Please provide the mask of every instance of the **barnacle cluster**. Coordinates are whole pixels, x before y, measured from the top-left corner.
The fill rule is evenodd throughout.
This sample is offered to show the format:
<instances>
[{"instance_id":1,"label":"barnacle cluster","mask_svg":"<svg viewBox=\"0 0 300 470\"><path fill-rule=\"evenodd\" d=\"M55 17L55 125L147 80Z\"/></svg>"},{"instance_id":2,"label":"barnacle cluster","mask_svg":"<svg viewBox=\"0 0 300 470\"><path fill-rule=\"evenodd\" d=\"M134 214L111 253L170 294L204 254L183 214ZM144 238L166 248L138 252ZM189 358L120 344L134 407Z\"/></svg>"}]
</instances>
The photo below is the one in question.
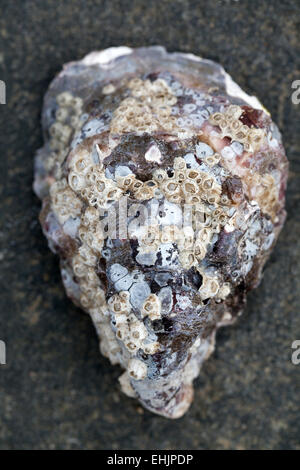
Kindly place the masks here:
<instances>
[{"instance_id":1,"label":"barnacle cluster","mask_svg":"<svg viewBox=\"0 0 300 470\"><path fill-rule=\"evenodd\" d=\"M131 97L124 99L115 111L111 124L111 132L115 134L121 134L125 132L138 132L136 133L152 132L162 128L166 131L174 131L178 128L176 118L171 115L172 111L172 106L177 103L177 99L168 85L163 79L158 79L152 82L149 80L142 80L139 78L133 78L128 83L128 87L131 91Z\"/></svg>"},{"instance_id":2,"label":"barnacle cluster","mask_svg":"<svg viewBox=\"0 0 300 470\"><path fill-rule=\"evenodd\" d=\"M81 150L72 159L70 163L70 172L68 178L69 185L71 189L81 195L82 198L92 207L107 209L110 205L121 197L122 193L121 189L117 187L116 183L110 179L106 178L101 162L96 164L92 161L92 157L87 151ZM95 149L98 148L96 143Z\"/></svg>"},{"instance_id":3,"label":"barnacle cluster","mask_svg":"<svg viewBox=\"0 0 300 470\"><path fill-rule=\"evenodd\" d=\"M220 135L223 137L228 137L237 142L243 144L244 150L247 152L253 152L259 149L262 144L263 140L266 136L266 131L263 129L252 127L244 124L240 119L244 111L240 106L234 105L229 105L223 113L219 112L212 114L209 119L210 123L216 126L220 129Z\"/></svg>"},{"instance_id":4,"label":"barnacle cluster","mask_svg":"<svg viewBox=\"0 0 300 470\"><path fill-rule=\"evenodd\" d=\"M140 349L144 350L147 354L153 354L158 351L159 347L158 342L148 341L147 343L148 331L143 322L144 321L139 320L133 312L129 299L130 295L128 291L122 291L109 298L108 303L109 308L113 316L113 320L116 328L116 336L124 345L130 353L135 353ZM151 305L151 301L149 298L147 305ZM153 315L152 319L155 319Z\"/></svg>"},{"instance_id":5,"label":"barnacle cluster","mask_svg":"<svg viewBox=\"0 0 300 470\"><path fill-rule=\"evenodd\" d=\"M174 158L174 173L169 178L166 170L158 170L154 173L153 178L158 184L160 189L169 201L176 203L197 204L205 201L212 205L219 201L222 190L221 185L217 182L215 177L207 172L195 169L187 168L185 160L181 157Z\"/></svg>"},{"instance_id":6,"label":"barnacle cluster","mask_svg":"<svg viewBox=\"0 0 300 470\"><path fill-rule=\"evenodd\" d=\"M80 215L81 211L83 205L81 200L77 197L67 183L66 179L62 179L53 183L50 189L51 203L59 222L63 224L70 216L74 218Z\"/></svg>"},{"instance_id":7,"label":"barnacle cluster","mask_svg":"<svg viewBox=\"0 0 300 470\"><path fill-rule=\"evenodd\" d=\"M35 192L44 200L40 219L51 249L60 255L63 281L68 295L91 316L99 336L101 353L113 363L125 369L119 380L124 393L139 400L148 409L168 417L177 418L185 412L192 400L192 382L199 372L202 363L213 351L215 333L218 327L233 322L242 309L247 291L257 285L265 262L277 238L284 221L284 195L287 173L286 159L278 130L257 100L244 94L235 86L235 96L225 88L230 81L218 64L182 54L168 54L162 48L135 49L117 59L105 59L105 51L88 57L81 62L69 64L55 80L46 96L43 123L47 140L36 156Z\"/></svg>"},{"instance_id":8,"label":"barnacle cluster","mask_svg":"<svg viewBox=\"0 0 300 470\"><path fill-rule=\"evenodd\" d=\"M49 172L53 171L57 178L61 178L60 166L63 162L68 152L68 145L73 134L80 126L80 119L82 111L83 100L79 97L74 97L70 92L66 91L61 93L55 98L58 105L55 115L55 120L49 128L49 133L50 139L49 143L51 152L47 161L46 167Z\"/></svg>"}]
</instances>

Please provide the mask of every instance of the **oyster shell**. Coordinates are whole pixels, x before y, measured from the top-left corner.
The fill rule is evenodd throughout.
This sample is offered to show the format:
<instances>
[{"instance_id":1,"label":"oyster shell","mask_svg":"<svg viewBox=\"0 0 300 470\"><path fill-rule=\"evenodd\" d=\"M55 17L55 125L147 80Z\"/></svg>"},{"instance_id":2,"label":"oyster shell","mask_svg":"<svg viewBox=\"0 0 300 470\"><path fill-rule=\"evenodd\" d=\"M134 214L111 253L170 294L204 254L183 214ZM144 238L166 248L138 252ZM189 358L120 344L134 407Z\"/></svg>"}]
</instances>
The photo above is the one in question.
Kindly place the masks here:
<instances>
[{"instance_id":1,"label":"oyster shell","mask_svg":"<svg viewBox=\"0 0 300 470\"><path fill-rule=\"evenodd\" d=\"M133 49L122 47L91 53L80 61L67 64L51 84L45 98L42 117L45 145L36 154L34 190L43 202L40 220L51 249L59 254L63 282L68 296L91 316L100 339L100 351L114 364L120 364L124 371L119 380L123 391L138 400L151 411L172 418L181 417L192 402L194 381L203 362L213 352L216 328L232 323L242 311L247 291L257 286L264 265L275 243L285 219L284 198L287 176L287 162L278 129L257 99L244 93L217 63L188 54L168 53L161 47Z\"/></svg>"}]
</instances>

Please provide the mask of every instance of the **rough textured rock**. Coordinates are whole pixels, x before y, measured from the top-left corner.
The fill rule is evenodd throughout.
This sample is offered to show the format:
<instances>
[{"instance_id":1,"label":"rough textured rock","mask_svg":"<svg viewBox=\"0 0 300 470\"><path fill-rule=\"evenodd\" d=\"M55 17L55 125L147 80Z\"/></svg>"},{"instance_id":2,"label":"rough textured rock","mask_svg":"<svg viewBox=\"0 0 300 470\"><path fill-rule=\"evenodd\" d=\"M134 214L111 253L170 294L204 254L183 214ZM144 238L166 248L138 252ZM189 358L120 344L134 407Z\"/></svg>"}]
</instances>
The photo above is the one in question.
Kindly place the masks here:
<instances>
[{"instance_id":1,"label":"rough textured rock","mask_svg":"<svg viewBox=\"0 0 300 470\"><path fill-rule=\"evenodd\" d=\"M51 249L60 255L62 277L67 293L74 302L90 314L101 340L101 351L114 364L119 364L126 370L120 378L122 390L130 396L137 397L146 408L173 419L181 416L191 403L193 392L192 383L204 361L213 351L215 334L218 327L232 323L242 311L247 291L257 286L264 265L275 243L285 218L284 197L287 175L287 163L278 129L256 98L246 95L217 64L188 54L167 54L162 47L137 49L116 48L90 54L81 61L68 64L52 83L46 95L43 112L44 146L37 154L35 164L35 191L44 202L40 219Z\"/></svg>"}]
</instances>

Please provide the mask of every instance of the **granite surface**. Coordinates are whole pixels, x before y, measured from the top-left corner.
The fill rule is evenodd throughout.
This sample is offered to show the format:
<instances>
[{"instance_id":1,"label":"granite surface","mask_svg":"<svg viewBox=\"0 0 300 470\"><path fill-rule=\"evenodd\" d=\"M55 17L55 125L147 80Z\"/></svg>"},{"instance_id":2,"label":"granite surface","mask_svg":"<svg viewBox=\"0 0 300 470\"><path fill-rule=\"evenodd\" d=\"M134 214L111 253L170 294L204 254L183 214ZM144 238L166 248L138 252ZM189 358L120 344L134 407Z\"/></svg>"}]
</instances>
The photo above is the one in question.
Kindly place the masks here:
<instances>
[{"instance_id":1,"label":"granite surface","mask_svg":"<svg viewBox=\"0 0 300 470\"><path fill-rule=\"evenodd\" d=\"M300 140L299 136L300 106L291 102L292 82L300 78L300 5L298 0L151 1L42 0L0 0L0 78L7 84L7 105L0 105L1 198L0 217L0 337L7 344L7 365L0 365L0 449L300 449L300 367L291 363L292 342L300 337ZM287 199L288 218L276 248L268 264L260 287L250 294L245 314L236 325L219 331L216 351L205 365L196 385L195 400L189 412L182 419L171 421L151 414L120 392L116 380L121 372L99 354L96 336L90 320L67 299L60 280L57 260L49 250L37 220L40 204L31 190L34 152L42 143L40 116L43 96L51 80L65 62L78 59L92 50L121 45L136 46L161 44L171 51L191 52L218 61L248 93L257 95L271 112L281 129L291 167Z\"/></svg>"}]
</instances>

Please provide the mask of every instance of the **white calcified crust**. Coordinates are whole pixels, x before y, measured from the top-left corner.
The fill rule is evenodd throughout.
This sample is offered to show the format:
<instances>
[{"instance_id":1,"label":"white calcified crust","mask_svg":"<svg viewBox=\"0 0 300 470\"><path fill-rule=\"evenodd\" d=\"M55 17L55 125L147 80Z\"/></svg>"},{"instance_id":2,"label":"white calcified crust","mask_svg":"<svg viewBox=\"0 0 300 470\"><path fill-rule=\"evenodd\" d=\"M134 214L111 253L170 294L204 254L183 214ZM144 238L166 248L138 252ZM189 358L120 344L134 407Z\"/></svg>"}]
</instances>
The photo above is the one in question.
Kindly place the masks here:
<instances>
[{"instance_id":1,"label":"white calcified crust","mask_svg":"<svg viewBox=\"0 0 300 470\"><path fill-rule=\"evenodd\" d=\"M112 47L104 50L91 52L82 59L81 64L88 66L98 65L105 66L110 62L118 58L132 53L133 50L131 48L124 46L118 47Z\"/></svg>"},{"instance_id":2,"label":"white calcified crust","mask_svg":"<svg viewBox=\"0 0 300 470\"><path fill-rule=\"evenodd\" d=\"M137 50L121 47L90 53L81 62L68 64L50 87L44 111L44 126L49 135L49 140L37 156L35 190L44 201L42 224L51 248L62 254L62 277L68 295L91 316L101 341L100 352L114 364L120 364L125 370L120 379L121 388L128 396L136 397L150 410L171 418L180 417L188 408L193 396L192 382L199 373L201 364L213 352L216 327L232 323L234 319L226 302L234 302L236 281L206 262L213 248L225 235L244 233L237 256L246 258L236 275L244 279L249 276L259 254L264 261L278 233L273 224L279 224L282 205L279 201L279 189L283 182L284 162L270 174L249 167L256 153L281 152L280 136L264 117L260 128L241 123L245 104L263 111L259 101L243 92L220 66L190 54L168 54L160 47ZM128 236L136 242L136 253L131 252L135 268L129 267L121 256L113 261L114 241L105 235L100 216L103 211L110 211L128 194L131 203L139 202L151 211L151 217L138 225L133 217L127 224ZM212 331L208 336L200 330L193 338L176 367L172 365L176 357L172 344L163 343L157 329L158 322L174 319L175 325L181 312L210 317L205 313L210 302L214 302L216 314ZM106 162L127 136L140 139L150 135L152 140L137 164L131 160L111 165ZM88 84L93 84L104 101L114 95L116 104L106 110L105 121L95 113L91 118L85 109L91 98ZM183 291L165 283L164 276L167 271L175 278L194 271L201 280L201 286ZM166 165L167 154L163 151L164 145L172 143L188 147ZM185 204L195 205L196 209L192 226L182 226L183 208ZM109 295L99 278L99 259L106 259ZM199 81L202 85L195 90L190 84L195 82L194 64L208 70ZM142 76L155 70L161 59L162 75L150 80ZM153 266L158 291L152 292L148 272ZM229 197L224 191L224 186L231 178L237 186ZM220 101L211 94L217 84L226 100ZM138 175L140 163L151 174L146 180ZM73 77L82 74L82 88L74 89ZM55 108L55 121L51 116L50 108ZM189 64L192 72L181 70ZM177 69L176 61L182 65Z\"/></svg>"},{"instance_id":3,"label":"white calcified crust","mask_svg":"<svg viewBox=\"0 0 300 470\"><path fill-rule=\"evenodd\" d=\"M229 95L236 98L240 98L240 99L245 101L248 105L256 109L262 109L260 110L266 111L265 109L260 102L255 96L251 96L242 90L236 82L234 82L230 75L223 69L222 72L223 73L225 78L226 90L228 94Z\"/></svg>"}]
</instances>

